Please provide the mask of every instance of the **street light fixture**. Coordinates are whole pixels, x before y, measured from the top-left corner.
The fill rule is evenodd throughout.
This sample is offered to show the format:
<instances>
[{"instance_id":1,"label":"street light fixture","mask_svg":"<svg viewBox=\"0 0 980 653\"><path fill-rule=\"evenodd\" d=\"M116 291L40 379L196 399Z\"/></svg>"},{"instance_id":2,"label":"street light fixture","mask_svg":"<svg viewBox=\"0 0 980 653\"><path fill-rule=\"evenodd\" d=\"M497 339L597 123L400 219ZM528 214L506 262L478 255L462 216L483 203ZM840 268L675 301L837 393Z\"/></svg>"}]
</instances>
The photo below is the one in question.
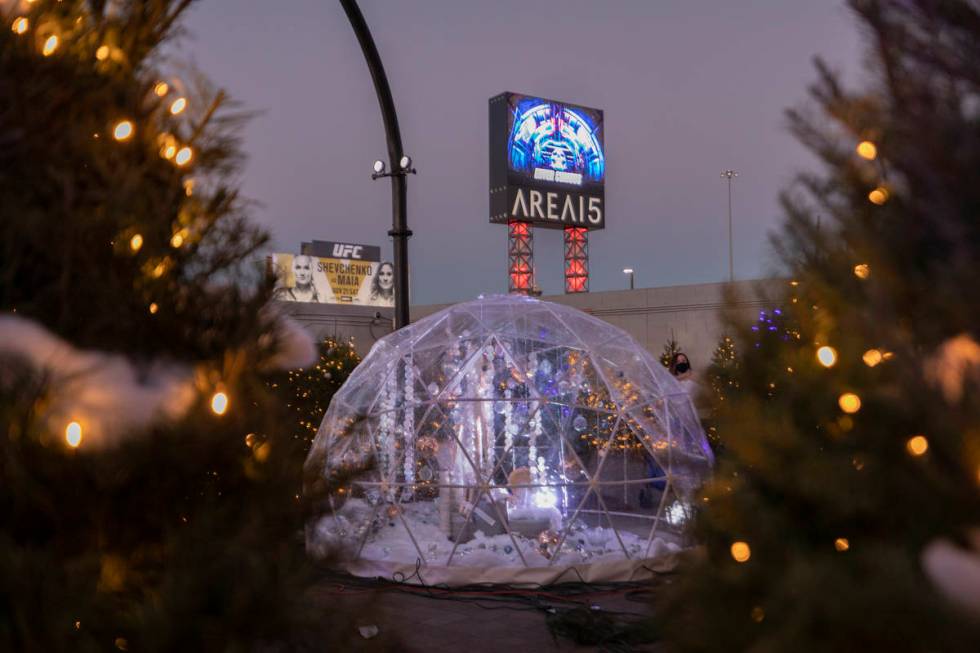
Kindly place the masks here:
<instances>
[{"instance_id":1,"label":"street light fixture","mask_svg":"<svg viewBox=\"0 0 980 653\"><path fill-rule=\"evenodd\" d=\"M731 169L727 169L721 173L720 177L728 179L728 221L729 243L729 277L730 282L734 282L733 253L733 239L732 216L732 182L734 178L738 176L738 172Z\"/></svg>"},{"instance_id":2,"label":"street light fixture","mask_svg":"<svg viewBox=\"0 0 980 653\"><path fill-rule=\"evenodd\" d=\"M634 289L634 270L631 268L624 268L623 271L624 274L628 275L629 281L629 289L632 290Z\"/></svg>"},{"instance_id":3,"label":"street light fixture","mask_svg":"<svg viewBox=\"0 0 980 653\"><path fill-rule=\"evenodd\" d=\"M394 276L394 327L398 329L409 324L409 296L408 239L413 235L407 224L407 174L416 172L410 166L404 167L397 173L384 174L384 161L379 171L376 162L373 180L386 175L391 178L392 196L392 227L388 234L393 240ZM359 43L373 81L383 120L388 152L388 160L392 165L403 160L404 155L399 126L389 83L376 46L356 0L340 0Z\"/></svg>"}]
</instances>

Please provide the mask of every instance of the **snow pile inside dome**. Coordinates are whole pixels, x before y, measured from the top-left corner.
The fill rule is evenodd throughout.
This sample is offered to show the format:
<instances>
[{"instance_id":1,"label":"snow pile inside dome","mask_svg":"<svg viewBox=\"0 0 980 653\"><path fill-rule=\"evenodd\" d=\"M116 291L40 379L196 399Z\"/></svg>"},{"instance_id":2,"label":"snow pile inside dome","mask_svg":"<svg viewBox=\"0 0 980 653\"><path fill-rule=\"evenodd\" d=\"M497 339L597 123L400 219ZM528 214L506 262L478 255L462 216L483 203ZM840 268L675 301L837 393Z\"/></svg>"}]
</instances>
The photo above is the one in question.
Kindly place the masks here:
<instances>
[{"instance_id":1,"label":"snow pile inside dome","mask_svg":"<svg viewBox=\"0 0 980 653\"><path fill-rule=\"evenodd\" d=\"M418 564L425 582L551 581L573 566L593 580L630 577L683 546L694 493L711 469L713 458L690 398L666 369L624 331L573 308L516 295L492 296L452 306L379 340L331 401L307 461L307 473L329 478L370 463L372 468L330 497L331 511L308 530L308 546L314 554L339 545L349 552L348 570L365 575L413 574Z\"/></svg>"}]
</instances>

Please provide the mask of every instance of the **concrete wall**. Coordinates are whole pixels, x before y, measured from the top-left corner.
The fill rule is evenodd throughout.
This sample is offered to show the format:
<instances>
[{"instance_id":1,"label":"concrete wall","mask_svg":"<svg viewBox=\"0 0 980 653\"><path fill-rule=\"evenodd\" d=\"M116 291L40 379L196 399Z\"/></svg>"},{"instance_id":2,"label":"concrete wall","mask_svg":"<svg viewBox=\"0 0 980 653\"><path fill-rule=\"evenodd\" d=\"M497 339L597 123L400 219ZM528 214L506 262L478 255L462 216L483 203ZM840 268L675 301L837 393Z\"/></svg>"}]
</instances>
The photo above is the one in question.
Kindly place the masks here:
<instances>
[{"instance_id":1,"label":"concrete wall","mask_svg":"<svg viewBox=\"0 0 980 653\"><path fill-rule=\"evenodd\" d=\"M366 355L374 342L392 331L393 309L364 306L291 302L279 302L279 306L310 331L316 339L320 339L331 336L344 341L353 336L355 348L362 357Z\"/></svg>"},{"instance_id":2,"label":"concrete wall","mask_svg":"<svg viewBox=\"0 0 980 653\"><path fill-rule=\"evenodd\" d=\"M541 299L575 307L623 329L649 351L659 357L672 334L680 347L689 357L696 373L705 369L723 332L721 310L724 305L723 293L727 282L642 289L592 292L578 294L543 296ZM772 293L786 282L781 280L736 281L731 287L737 299L734 309L736 318L750 323L758 317L758 312L772 307L767 301L758 298ZM412 306L411 317L414 322L449 305Z\"/></svg>"},{"instance_id":3,"label":"concrete wall","mask_svg":"<svg viewBox=\"0 0 980 653\"><path fill-rule=\"evenodd\" d=\"M683 351L688 354L696 374L705 369L722 334L723 326L721 311L724 305L723 291L729 283L713 283L630 290L605 291L568 295L543 296L544 300L573 306L625 330L650 352L659 357L667 341L673 336ZM344 339L353 336L356 349L363 357L375 341L392 331L393 309L346 305L282 302L281 306L318 338L332 336ZM756 319L759 311L772 308L771 304L760 298L774 293L786 282L781 280L736 281L731 287L737 299L734 309L736 318L750 323ZM449 304L411 306L411 319L415 321L444 308Z\"/></svg>"}]
</instances>

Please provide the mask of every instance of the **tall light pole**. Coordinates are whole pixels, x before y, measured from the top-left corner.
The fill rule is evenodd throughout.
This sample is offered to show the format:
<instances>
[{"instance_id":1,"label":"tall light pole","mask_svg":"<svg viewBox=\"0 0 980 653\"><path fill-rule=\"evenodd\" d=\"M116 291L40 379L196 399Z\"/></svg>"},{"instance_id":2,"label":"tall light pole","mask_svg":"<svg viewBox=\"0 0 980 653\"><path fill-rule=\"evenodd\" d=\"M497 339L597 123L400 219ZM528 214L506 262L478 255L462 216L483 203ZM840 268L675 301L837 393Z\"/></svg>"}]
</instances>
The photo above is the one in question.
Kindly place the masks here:
<instances>
[{"instance_id":1,"label":"tall light pole","mask_svg":"<svg viewBox=\"0 0 980 653\"><path fill-rule=\"evenodd\" d=\"M387 233L393 240L394 266L395 330L409 324L409 299L408 240L412 234L407 225L407 174L415 174L411 159L404 154L397 117L389 84L378 51L356 0L340 0L358 40L373 80L382 115L386 136L391 172L385 172L384 162L375 162L373 178L390 177L392 184L392 229Z\"/></svg>"},{"instance_id":2,"label":"tall light pole","mask_svg":"<svg viewBox=\"0 0 980 653\"><path fill-rule=\"evenodd\" d=\"M728 229L729 235L728 239L729 249L729 278L730 282L734 282L733 251L733 237L732 214L732 180L739 175L736 170L728 169L721 173L721 178L727 178L728 184Z\"/></svg>"},{"instance_id":3,"label":"tall light pole","mask_svg":"<svg viewBox=\"0 0 980 653\"><path fill-rule=\"evenodd\" d=\"M634 289L634 270L631 268L624 268L623 271L624 274L628 275L629 281L629 289L632 290Z\"/></svg>"}]
</instances>

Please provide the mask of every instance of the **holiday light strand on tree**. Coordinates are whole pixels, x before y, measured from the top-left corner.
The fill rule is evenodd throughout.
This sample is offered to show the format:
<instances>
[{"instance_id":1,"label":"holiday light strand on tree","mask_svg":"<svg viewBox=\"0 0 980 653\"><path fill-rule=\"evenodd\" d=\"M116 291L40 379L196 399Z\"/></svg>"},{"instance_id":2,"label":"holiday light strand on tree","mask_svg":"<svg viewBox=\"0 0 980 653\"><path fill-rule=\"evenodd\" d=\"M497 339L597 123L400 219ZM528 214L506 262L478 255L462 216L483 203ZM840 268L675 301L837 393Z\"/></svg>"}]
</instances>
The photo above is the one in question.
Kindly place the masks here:
<instances>
[{"instance_id":1,"label":"holiday light strand on tree","mask_svg":"<svg viewBox=\"0 0 980 653\"><path fill-rule=\"evenodd\" d=\"M730 320L726 328L737 344L731 385L723 384L715 415L725 447L715 479L705 490L698 527L707 553L684 570L663 603L660 621L677 651L782 650L975 650L980 635L966 570L980 559L976 537L980 507L979 382L980 364L944 356L953 342L974 342L980 299L975 267L980 240L975 211L980 195L975 179L980 157L975 106L980 15L971 3L883 2L853 0L850 4L868 36L871 85L866 92L848 91L822 62L811 95L822 116L811 110L789 112L792 132L823 161L822 174L805 176L781 199L787 217L773 243L792 281L770 300L780 306L749 327ZM953 398L943 390L946 381L961 394Z\"/></svg>"}]
</instances>

